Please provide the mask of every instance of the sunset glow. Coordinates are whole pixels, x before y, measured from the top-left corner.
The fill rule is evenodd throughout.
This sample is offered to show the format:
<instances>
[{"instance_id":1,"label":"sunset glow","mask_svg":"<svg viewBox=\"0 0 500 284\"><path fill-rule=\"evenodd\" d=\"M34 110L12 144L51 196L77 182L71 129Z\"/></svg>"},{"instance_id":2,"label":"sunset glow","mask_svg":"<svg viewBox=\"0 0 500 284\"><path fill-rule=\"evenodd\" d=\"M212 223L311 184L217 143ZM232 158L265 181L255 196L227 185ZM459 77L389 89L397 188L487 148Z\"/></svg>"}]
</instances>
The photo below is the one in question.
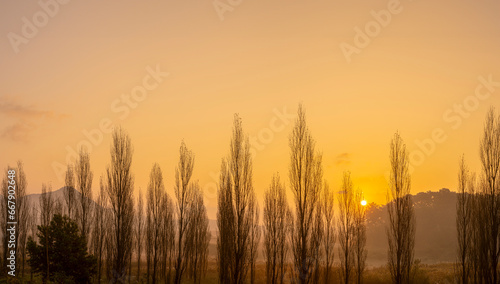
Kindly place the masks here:
<instances>
[{"instance_id":1,"label":"sunset glow","mask_svg":"<svg viewBox=\"0 0 500 284\"><path fill-rule=\"evenodd\" d=\"M499 257L500 245L500 153L500 1L419 1L405 0L327 1L204 0L198 1L96 1L39 0L35 1L2 1L0 12L0 196L0 238L5 241L0 246L0 283L71 283L261 283L428 283L500 283Z\"/></svg>"},{"instance_id":2,"label":"sunset glow","mask_svg":"<svg viewBox=\"0 0 500 284\"><path fill-rule=\"evenodd\" d=\"M252 144L254 185L260 202L274 172L280 172L288 189L289 138L299 102L304 103L311 132L323 157L324 177L332 187L338 189L343 171L350 170L355 186L371 189L364 193L367 199L378 204L386 204L389 143L394 132L399 130L408 147L412 168L412 193L456 187L456 163L461 153L470 158L470 169L479 169L478 140L486 110L492 105L500 105L499 89L500 41L500 19L494 11L500 11L500 2L492 1L481 5L468 1L403 1L391 8L390 24L384 24L379 33L366 39L366 47L355 47L364 36L356 34L374 20L374 13L388 8L387 1L348 1L341 5L335 1L320 1L314 4L298 1L290 5L279 2L248 1L221 15L210 1L166 1L150 3L126 0L118 3L93 1L73 2L60 6L57 14L33 36L23 37L23 17L31 21L38 11L44 11L36 1L7 1L0 10L0 57L2 64L0 91L0 150L2 169L23 159L28 176L28 193L40 193L42 183L51 183L54 190L64 186L64 173L68 161L73 161L80 146L90 146L94 196L99 191L99 180L110 161L111 127L120 125L130 133L134 149L132 168L135 178L135 193L146 188L152 163L158 162L164 171L166 188L173 189L178 148L183 139L196 156L193 177L201 182L211 219L216 217L216 190L219 179L220 161L228 151L233 113L239 113ZM360 49L346 58L346 44ZM11 43L10 32L27 39Z\"/></svg>"}]
</instances>

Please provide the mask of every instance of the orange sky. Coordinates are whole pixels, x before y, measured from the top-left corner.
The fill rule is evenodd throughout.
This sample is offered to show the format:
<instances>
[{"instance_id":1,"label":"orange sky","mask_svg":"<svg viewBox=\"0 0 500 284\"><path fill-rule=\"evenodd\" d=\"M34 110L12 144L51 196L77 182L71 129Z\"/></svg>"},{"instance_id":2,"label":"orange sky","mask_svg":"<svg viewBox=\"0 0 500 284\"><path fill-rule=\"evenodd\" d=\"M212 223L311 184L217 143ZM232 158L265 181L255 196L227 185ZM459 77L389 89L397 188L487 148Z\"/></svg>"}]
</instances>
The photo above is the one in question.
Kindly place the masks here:
<instances>
[{"instance_id":1,"label":"orange sky","mask_svg":"<svg viewBox=\"0 0 500 284\"><path fill-rule=\"evenodd\" d=\"M333 188L338 188L343 170L351 170L355 185L363 190L368 201L384 203L386 197L389 143L395 131L399 130L412 153L415 167L412 177L412 192L455 188L459 156L463 153L473 169L479 169L478 143L486 110L500 102L500 46L500 2L491 0L467 1L394 1L307 1L219 0L217 6L232 9L218 14L212 0L186 1L67 1L6 1L0 10L0 74L0 166L5 167L19 159L25 163L30 193L40 192L42 182L51 182L54 189L64 186L53 166L64 166L68 150L89 139L83 133L97 128L108 120L121 125L130 133L135 149L133 164L136 188L146 189L150 169L155 161L161 165L167 185L171 194L180 143L183 138L196 155L194 178L204 187L211 219L215 216L215 184L222 156L227 156L234 112L242 115L244 128L255 141L254 180L256 191L261 198L274 172L280 172L283 180L288 183L288 138L294 119L281 113L295 114L299 102L303 101L312 133L323 156L325 178ZM91 163L94 174L94 191L109 160L110 134L104 134L102 140L92 146ZM418 143L432 137L433 130L438 132L435 150L420 155ZM368 27L372 37L368 36L369 43L361 46L358 31ZM355 47L359 49L347 59L341 48L347 44ZM170 75L159 75L158 82L148 76L157 69ZM132 91L139 100L123 101ZM468 105L461 114L456 113L464 102ZM144 97L139 93L145 86L149 89ZM378 16L383 25L372 22ZM481 80L494 81L486 85Z\"/></svg>"}]
</instances>

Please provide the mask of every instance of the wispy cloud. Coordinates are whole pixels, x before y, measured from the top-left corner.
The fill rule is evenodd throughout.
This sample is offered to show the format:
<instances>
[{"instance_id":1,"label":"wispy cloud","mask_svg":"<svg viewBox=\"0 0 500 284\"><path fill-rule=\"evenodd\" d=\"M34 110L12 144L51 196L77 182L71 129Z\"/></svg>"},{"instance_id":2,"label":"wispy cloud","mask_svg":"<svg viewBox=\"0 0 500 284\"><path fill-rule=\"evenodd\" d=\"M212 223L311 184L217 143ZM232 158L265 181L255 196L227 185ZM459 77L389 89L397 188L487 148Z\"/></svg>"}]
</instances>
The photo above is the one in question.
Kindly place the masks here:
<instances>
[{"instance_id":1,"label":"wispy cloud","mask_svg":"<svg viewBox=\"0 0 500 284\"><path fill-rule=\"evenodd\" d=\"M31 139L34 132L45 125L55 122L57 122L69 117L69 115L60 113L50 110L40 110L33 106L27 106L8 98L0 98L0 117L2 117L4 121L10 121L11 124L0 130L0 138L11 140L17 142L27 142Z\"/></svg>"},{"instance_id":2,"label":"wispy cloud","mask_svg":"<svg viewBox=\"0 0 500 284\"><path fill-rule=\"evenodd\" d=\"M346 166L350 164L351 160L351 154L349 153L343 153L335 157L335 165L340 166Z\"/></svg>"},{"instance_id":3,"label":"wispy cloud","mask_svg":"<svg viewBox=\"0 0 500 284\"><path fill-rule=\"evenodd\" d=\"M35 124L28 122L24 121L20 121L3 129L0 134L0 138L12 140L18 142L25 142L29 141L29 137L32 132L38 128Z\"/></svg>"},{"instance_id":4,"label":"wispy cloud","mask_svg":"<svg viewBox=\"0 0 500 284\"><path fill-rule=\"evenodd\" d=\"M0 114L5 115L9 117L20 119L35 119L37 120L42 119L61 120L70 116L66 114L62 114L52 111L37 110L33 107L29 106L25 106L11 101L0 101Z\"/></svg>"}]
</instances>

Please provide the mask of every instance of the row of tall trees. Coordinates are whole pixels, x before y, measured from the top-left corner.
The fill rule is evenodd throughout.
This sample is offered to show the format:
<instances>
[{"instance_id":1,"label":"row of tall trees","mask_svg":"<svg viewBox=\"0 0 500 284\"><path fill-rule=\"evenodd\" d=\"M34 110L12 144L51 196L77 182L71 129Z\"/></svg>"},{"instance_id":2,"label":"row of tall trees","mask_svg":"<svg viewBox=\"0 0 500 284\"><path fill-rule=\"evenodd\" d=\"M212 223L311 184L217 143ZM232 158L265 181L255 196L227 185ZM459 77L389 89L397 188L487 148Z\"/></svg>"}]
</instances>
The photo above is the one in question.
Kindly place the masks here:
<instances>
[{"instance_id":1,"label":"row of tall trees","mask_svg":"<svg viewBox=\"0 0 500 284\"><path fill-rule=\"evenodd\" d=\"M167 283L180 283L186 277L199 284L206 272L208 257L208 247L211 236L208 224L208 218L201 190L197 181L193 182L191 179L194 166L194 155L182 141L179 162L175 172L175 201L170 197L165 188L163 174L160 166L156 162L152 168L146 194L145 205L141 190L139 193L138 202L135 206L133 197L134 179L130 170L133 150L129 136L120 128L113 133L113 143L111 149L111 164L107 169L106 176L101 183L101 193L98 199L102 209L109 203L110 210L103 209L100 215L102 219L97 224L96 250L98 261L98 271L102 270L101 265L107 266L107 277L115 283L122 282L131 277L132 265L132 256L134 252L137 259L137 278L142 278L140 265L142 256L145 255L146 264L145 279L147 283L156 283L161 280ZM104 244L109 250L98 250ZM106 253L105 257L100 255Z\"/></svg>"},{"instance_id":2,"label":"row of tall trees","mask_svg":"<svg viewBox=\"0 0 500 284\"><path fill-rule=\"evenodd\" d=\"M89 252L97 258L96 283L106 282L121 283L131 280L132 258L135 253L138 265L136 278L145 280L149 283L155 283L161 279L167 282L181 283L183 278L189 278L198 284L205 275L208 259L208 247L211 236L202 192L197 182L190 181L194 165L194 154L182 143L180 149L180 159L176 172L175 201L171 199L165 189L162 172L158 164L153 165L147 190L145 203L140 189L137 204L133 195L134 189L134 179L131 170L133 151L131 140L126 132L119 128L112 133L111 161L100 181L99 193L96 199L92 198L92 186L93 174L90 168L90 154L82 148L74 164L68 166L65 179L64 198L60 200L54 197L50 185L43 184L38 206L27 204L26 193L26 176L21 162L15 167L16 173L17 229L17 254L22 264L20 273L24 273L26 239L28 235L36 241L36 225L42 225L38 229L47 230L54 214L64 214L75 220ZM7 258L7 222L12 221L7 219L7 175L2 184L1 216L0 223L2 230L2 264ZM46 282L52 274L48 248L44 257L47 261L42 275ZM145 255L147 267L141 274L141 259ZM50 242L50 238L44 238L45 242ZM43 247L50 248L48 243Z\"/></svg>"},{"instance_id":3,"label":"row of tall trees","mask_svg":"<svg viewBox=\"0 0 500 284\"><path fill-rule=\"evenodd\" d=\"M480 156L482 171L477 175L469 169L463 156L460 161L458 179L457 220L456 218L458 245L456 270L458 283L499 283L500 231L500 118L496 113L495 109L491 108L487 114L482 137L480 143Z\"/></svg>"},{"instance_id":4,"label":"row of tall trees","mask_svg":"<svg viewBox=\"0 0 500 284\"><path fill-rule=\"evenodd\" d=\"M294 283L330 283L338 275L333 275L334 249L337 239L339 244L340 276L343 283L362 283L366 260L366 211L361 203L363 196L359 189L354 189L350 173L346 171L343 176L341 190L338 195L338 217L335 219L334 206L335 198L334 193L323 179L322 155L315 148L315 141L312 137L308 128L303 107L299 104L298 115L289 139L290 153L289 181L293 199L292 208L288 203L285 186L280 180L279 173L274 176L264 196L263 244L266 261L266 278L268 283L282 283L290 281ZM221 283L244 283L248 278L252 284L254 277L245 277L249 272L252 276L252 259L248 257L248 249L252 246L243 247L242 243L248 243L251 230L258 218L251 219L252 211L256 206L251 180L252 162L248 152L248 139L242 134L241 119L237 116L234 123L229 159L223 161L220 179L218 211L217 219L219 231L218 240L218 255L219 279ZM391 142L390 152L391 174L388 193L388 202L389 224L387 231L389 245L388 264L393 283L410 283L412 279L415 230L415 219L412 199L410 194L411 182L409 170L409 154L399 134L397 132ZM291 261L291 267L287 264Z\"/></svg>"},{"instance_id":5,"label":"row of tall trees","mask_svg":"<svg viewBox=\"0 0 500 284\"><path fill-rule=\"evenodd\" d=\"M217 226L217 252L218 278L221 283L256 283L256 263L262 236L263 250L266 261L266 277L268 283L329 283L339 276L343 283L362 283L366 259L366 214L361 190L355 189L349 172L344 173L337 199L339 213L335 214L335 194L323 178L322 154L318 151L306 122L305 110L300 104L297 118L289 139L290 154L289 183L293 203L289 206L285 184L281 182L279 174L275 174L264 196L263 219L261 227L259 205L255 196L249 138L243 131L241 117L235 115L228 157L222 159L218 195ZM76 162L68 167L65 182L64 207L60 201L51 199L50 186L43 186L40 201L40 224L48 227L52 214L64 213L76 220L90 252L97 257L97 283L106 278L117 284L131 279L133 255L137 260L137 277L152 283L159 281L180 283L187 277L200 284L208 263L208 247L211 236L202 192L197 181L193 181L194 155L183 142L180 147L179 161L175 171L174 199L170 197L165 188L162 170L156 162L152 167L145 197L139 189L138 199L134 197L134 179L131 169L133 149L130 137L122 128L113 131L111 150L111 161L100 180L98 197L92 200L92 176L89 153L82 149ZM411 196L408 151L397 132L392 140L390 150L391 176L388 193L389 226L387 230L389 246L388 265L394 283L410 283L413 263L415 220ZM332 273L337 240L341 275ZM146 272L140 270L143 256L146 262ZM49 264L46 275L51 275ZM7 222L4 215L1 222Z\"/></svg>"},{"instance_id":6,"label":"row of tall trees","mask_svg":"<svg viewBox=\"0 0 500 284\"><path fill-rule=\"evenodd\" d=\"M322 156L315 148L315 143L306 124L305 112L300 104L296 122L289 139L290 153L289 179L295 207L293 211L287 200L285 185L281 182L279 174L275 174L264 196L263 225L262 229L264 254L266 261L266 275L267 283L283 283L291 281L295 283L329 283L337 276L333 274L334 250L337 235L341 245L339 250L342 266L343 283L361 282L366 260L366 233L365 210L361 204L362 196L360 190L354 190L349 173L345 173L341 192L338 197L340 218L335 218L334 209L335 195L323 179ZM249 151L248 137L243 134L241 117L235 116L229 156L222 161L218 195L218 210L217 214L218 234L217 238L219 277L220 283L255 283L255 257L261 233L259 227L258 208L252 183L252 161Z\"/></svg>"}]
</instances>

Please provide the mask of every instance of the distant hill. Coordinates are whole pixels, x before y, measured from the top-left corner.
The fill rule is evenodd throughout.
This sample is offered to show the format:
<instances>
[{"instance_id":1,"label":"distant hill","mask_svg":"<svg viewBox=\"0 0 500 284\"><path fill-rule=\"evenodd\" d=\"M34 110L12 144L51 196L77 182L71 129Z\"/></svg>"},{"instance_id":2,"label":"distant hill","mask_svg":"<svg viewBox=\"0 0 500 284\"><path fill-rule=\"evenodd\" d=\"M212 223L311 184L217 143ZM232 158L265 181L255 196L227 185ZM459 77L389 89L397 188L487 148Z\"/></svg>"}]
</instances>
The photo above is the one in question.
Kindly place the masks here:
<instances>
[{"instance_id":1,"label":"distant hill","mask_svg":"<svg viewBox=\"0 0 500 284\"><path fill-rule=\"evenodd\" d=\"M62 187L58 189L50 192L51 195L54 202L58 201L62 204L63 212L66 212L67 208L65 199L64 195L65 187ZM40 210L40 203L41 193L36 193L38 194L30 194L26 196L28 202L30 207L34 207L38 215ZM71 190L73 190L74 194L75 202L81 198L81 194L76 189L72 188ZM97 205L94 201L93 199L91 202L93 206ZM39 218L37 217L36 221L38 225Z\"/></svg>"},{"instance_id":2,"label":"distant hill","mask_svg":"<svg viewBox=\"0 0 500 284\"><path fill-rule=\"evenodd\" d=\"M443 187L439 192L422 192L413 196L416 221L415 259L419 259L424 263L453 262L457 259L455 257L457 245L455 217L456 219L456 208L457 194ZM388 221L388 215L386 206L378 206L370 203L367 214L367 236L368 264L377 266L386 263L388 246L387 240L386 229Z\"/></svg>"},{"instance_id":3,"label":"distant hill","mask_svg":"<svg viewBox=\"0 0 500 284\"><path fill-rule=\"evenodd\" d=\"M415 259L420 259L422 263L431 264L443 262L455 262L455 258L457 245L456 234L456 222L455 224L457 194L445 188L435 192L422 192L412 196L415 210L416 224ZM378 266L385 265L387 261L388 242L386 232L388 217L386 205L379 206L371 202L367 209L367 264L370 266ZM212 239L210 249L210 255L215 258L216 252L217 220L210 220L209 224L212 234ZM263 262L263 245L261 241L261 248L259 251L258 259ZM338 243L337 241L335 252L335 261L339 263L338 252Z\"/></svg>"}]
</instances>

